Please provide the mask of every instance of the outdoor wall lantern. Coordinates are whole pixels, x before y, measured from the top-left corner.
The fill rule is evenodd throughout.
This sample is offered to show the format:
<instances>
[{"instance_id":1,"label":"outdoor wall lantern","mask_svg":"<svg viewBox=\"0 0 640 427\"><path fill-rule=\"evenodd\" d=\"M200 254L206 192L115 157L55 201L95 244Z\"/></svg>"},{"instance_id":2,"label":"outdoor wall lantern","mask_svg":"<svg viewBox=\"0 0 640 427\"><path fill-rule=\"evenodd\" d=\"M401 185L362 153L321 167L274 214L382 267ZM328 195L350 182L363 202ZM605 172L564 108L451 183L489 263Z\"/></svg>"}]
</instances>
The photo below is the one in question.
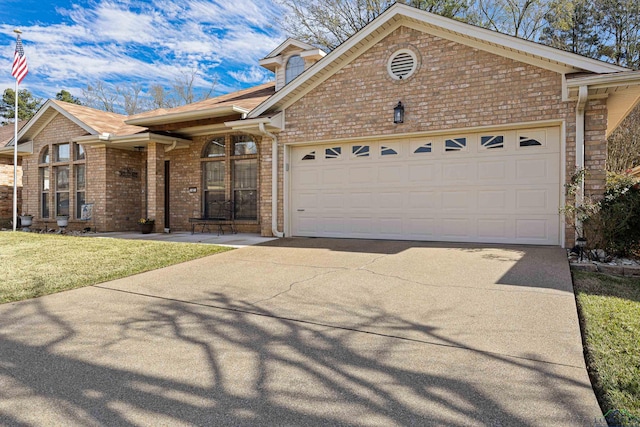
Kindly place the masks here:
<instances>
[{"instance_id":1,"label":"outdoor wall lantern","mask_svg":"<svg viewBox=\"0 0 640 427\"><path fill-rule=\"evenodd\" d=\"M395 105L394 112L394 123L396 124L405 122L404 121L404 107L401 102L400 100L396 106Z\"/></svg>"}]
</instances>

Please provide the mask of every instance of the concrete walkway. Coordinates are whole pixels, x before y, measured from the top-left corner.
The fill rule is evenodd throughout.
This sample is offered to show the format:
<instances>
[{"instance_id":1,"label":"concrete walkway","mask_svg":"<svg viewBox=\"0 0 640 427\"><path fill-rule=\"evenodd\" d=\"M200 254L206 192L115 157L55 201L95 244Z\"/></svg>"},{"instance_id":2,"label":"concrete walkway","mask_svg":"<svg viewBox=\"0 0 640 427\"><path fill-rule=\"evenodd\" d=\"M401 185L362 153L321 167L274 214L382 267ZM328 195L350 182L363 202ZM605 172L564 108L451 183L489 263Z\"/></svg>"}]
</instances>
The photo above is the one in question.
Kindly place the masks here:
<instances>
[{"instance_id":1,"label":"concrete walkway","mask_svg":"<svg viewBox=\"0 0 640 427\"><path fill-rule=\"evenodd\" d=\"M0 425L308 425L589 426L601 414L585 371L576 310L566 257L560 248L311 239L281 239L94 286L0 307Z\"/></svg>"},{"instance_id":2,"label":"concrete walkway","mask_svg":"<svg viewBox=\"0 0 640 427\"><path fill-rule=\"evenodd\" d=\"M237 233L235 234L229 233L218 235L215 233L198 233L182 232L142 234L139 232L105 232L107 233L86 234L85 236L92 237L113 238L137 240L143 240L173 242L212 244L223 246L228 246L238 248L268 242L276 239L272 237L263 237L255 233Z\"/></svg>"}]
</instances>

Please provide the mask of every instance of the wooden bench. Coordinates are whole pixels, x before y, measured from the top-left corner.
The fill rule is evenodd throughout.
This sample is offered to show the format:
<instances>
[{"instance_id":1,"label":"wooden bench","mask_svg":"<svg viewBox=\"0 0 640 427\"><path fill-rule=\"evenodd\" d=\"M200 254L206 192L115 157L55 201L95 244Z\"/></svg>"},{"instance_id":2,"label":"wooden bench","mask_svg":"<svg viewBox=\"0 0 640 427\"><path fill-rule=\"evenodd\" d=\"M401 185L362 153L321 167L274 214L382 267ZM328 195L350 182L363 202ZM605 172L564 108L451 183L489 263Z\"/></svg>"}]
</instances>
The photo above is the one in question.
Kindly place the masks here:
<instances>
[{"instance_id":1,"label":"wooden bench","mask_svg":"<svg viewBox=\"0 0 640 427\"><path fill-rule=\"evenodd\" d=\"M223 202L212 202L209 206L210 217L204 218L188 218L191 225L191 234L194 234L197 226L202 226L201 231L203 234L206 228L210 232L209 226L213 226L217 227L218 235L224 234L224 227L229 227L232 233L236 234L237 232L233 218L233 207L231 201L227 201Z\"/></svg>"}]
</instances>

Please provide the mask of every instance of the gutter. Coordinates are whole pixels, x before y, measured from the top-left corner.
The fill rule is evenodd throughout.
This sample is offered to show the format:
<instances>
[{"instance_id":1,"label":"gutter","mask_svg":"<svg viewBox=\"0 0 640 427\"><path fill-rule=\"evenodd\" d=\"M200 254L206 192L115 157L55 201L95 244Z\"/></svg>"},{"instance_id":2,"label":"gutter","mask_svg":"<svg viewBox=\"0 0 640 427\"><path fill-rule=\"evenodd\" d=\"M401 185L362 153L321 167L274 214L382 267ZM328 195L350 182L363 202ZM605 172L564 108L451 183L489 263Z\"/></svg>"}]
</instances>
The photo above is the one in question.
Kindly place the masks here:
<instances>
[{"instance_id":1,"label":"gutter","mask_svg":"<svg viewBox=\"0 0 640 427\"><path fill-rule=\"evenodd\" d=\"M264 135L270 137L272 140L272 234L276 237L280 238L284 237L284 233L277 230L278 197L278 140L276 135L266 130L264 122L259 122L258 127L259 131Z\"/></svg>"},{"instance_id":2,"label":"gutter","mask_svg":"<svg viewBox=\"0 0 640 427\"><path fill-rule=\"evenodd\" d=\"M584 85L579 87L577 104L576 107L576 157L575 161L577 171L584 171L585 165L585 108L588 96L588 86ZM584 185L585 177L584 175L580 182L580 188L576 196L575 204L576 208L580 207L582 205L584 198ZM576 223L576 229L582 230L581 224ZM577 236L581 238L585 236Z\"/></svg>"}]
</instances>

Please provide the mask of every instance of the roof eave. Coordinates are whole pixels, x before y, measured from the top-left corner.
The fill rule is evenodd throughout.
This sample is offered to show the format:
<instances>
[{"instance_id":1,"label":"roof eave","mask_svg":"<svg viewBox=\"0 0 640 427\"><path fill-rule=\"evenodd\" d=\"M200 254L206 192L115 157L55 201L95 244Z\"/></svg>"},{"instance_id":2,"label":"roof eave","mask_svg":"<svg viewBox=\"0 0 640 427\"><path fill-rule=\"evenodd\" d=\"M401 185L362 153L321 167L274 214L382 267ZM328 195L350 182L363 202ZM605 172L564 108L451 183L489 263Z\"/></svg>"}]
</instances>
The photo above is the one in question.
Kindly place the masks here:
<instances>
[{"instance_id":1,"label":"roof eave","mask_svg":"<svg viewBox=\"0 0 640 427\"><path fill-rule=\"evenodd\" d=\"M217 117L224 117L225 115L240 114L245 115L251 110L234 105L228 106L189 111L184 112L167 114L151 117L137 118L125 120L126 124L146 127L156 125L168 124Z\"/></svg>"}]
</instances>

